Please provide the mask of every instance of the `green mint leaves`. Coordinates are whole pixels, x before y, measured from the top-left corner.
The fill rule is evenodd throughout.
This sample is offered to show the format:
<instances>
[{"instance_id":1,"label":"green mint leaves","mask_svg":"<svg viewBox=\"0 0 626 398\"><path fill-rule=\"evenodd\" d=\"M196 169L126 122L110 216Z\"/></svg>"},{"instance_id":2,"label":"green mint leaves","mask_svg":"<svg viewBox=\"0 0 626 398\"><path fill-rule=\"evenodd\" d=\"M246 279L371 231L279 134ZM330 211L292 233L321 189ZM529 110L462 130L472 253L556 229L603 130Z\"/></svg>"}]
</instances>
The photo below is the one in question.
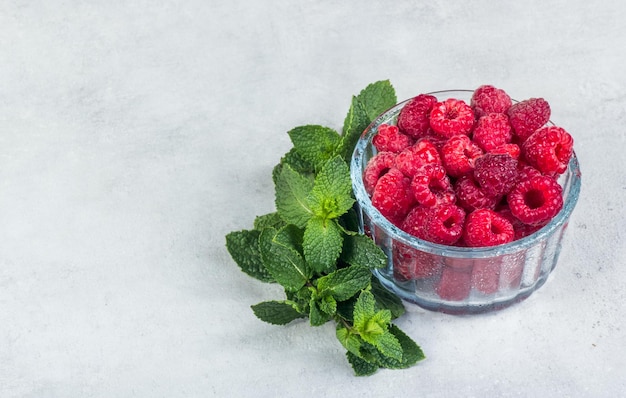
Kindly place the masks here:
<instances>
[{"instance_id":1,"label":"green mint leaves","mask_svg":"<svg viewBox=\"0 0 626 398\"><path fill-rule=\"evenodd\" d=\"M371 375L380 368L403 369L413 365L424 358L422 350L391 321L404 314L404 307L400 299L384 288L372 275L372 270L386 265L387 258L383 252L369 237L358 233L349 165L353 149L361 134L377 115L391 107L397 102L395 92L389 81L380 81L369 85L352 99L341 133L325 126L309 125L297 127L287 132L294 147L281 158L271 175L275 185L275 211L256 218L252 229L232 232L226 235L226 247L232 258L244 273L263 282L281 284L287 297L281 300L266 301L252 306L253 313L260 319L271 324L284 325L301 318L306 318L313 327L332 321L336 323L336 337L346 350L347 359L356 375Z\"/></svg>"},{"instance_id":2,"label":"green mint leaves","mask_svg":"<svg viewBox=\"0 0 626 398\"><path fill-rule=\"evenodd\" d=\"M311 164L317 169L323 165L324 163L335 155L336 149L341 139L340 135L333 129L321 126L311 125L297 127L288 132L288 133L296 151L300 154L303 159Z\"/></svg>"},{"instance_id":3,"label":"green mint leaves","mask_svg":"<svg viewBox=\"0 0 626 398\"><path fill-rule=\"evenodd\" d=\"M313 187L313 180L307 176L300 174L287 164L283 166L277 176L275 186L275 201L279 216L287 223L293 224L301 228L305 226L309 219L314 215L310 205L308 197Z\"/></svg>"}]
</instances>

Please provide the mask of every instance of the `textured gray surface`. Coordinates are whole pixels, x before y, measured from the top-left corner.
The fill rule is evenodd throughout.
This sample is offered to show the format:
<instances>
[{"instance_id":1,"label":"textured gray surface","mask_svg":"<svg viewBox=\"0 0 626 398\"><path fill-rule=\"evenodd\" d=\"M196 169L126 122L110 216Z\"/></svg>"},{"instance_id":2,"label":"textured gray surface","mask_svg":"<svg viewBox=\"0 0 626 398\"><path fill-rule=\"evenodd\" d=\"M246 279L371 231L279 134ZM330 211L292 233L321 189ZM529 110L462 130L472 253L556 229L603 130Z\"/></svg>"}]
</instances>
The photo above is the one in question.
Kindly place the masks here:
<instances>
[{"instance_id":1,"label":"textured gray surface","mask_svg":"<svg viewBox=\"0 0 626 398\"><path fill-rule=\"evenodd\" d=\"M0 397L195 397L218 396L397 396L451 397L622 396L626 388L626 315L625 180L626 120L626 4L620 1L427 1L363 2L301 1L161 1L5 2L0 3ZM471 88L487 83L502 87L518 100L539 95L552 103L553 119L572 133L583 172L583 190L566 236L559 265L546 285L525 302L498 313L468 317L442 315L411 307L398 324L423 347L429 359L406 371L382 371L369 378L354 378L330 325L314 329L302 322L279 328L257 321L248 306L282 295L276 287L262 284L240 273L224 248L225 233L250 227L254 216L274 210L270 170L290 145L286 130L308 122L340 128L351 97L370 82L390 78L400 99L436 89Z\"/></svg>"}]
</instances>

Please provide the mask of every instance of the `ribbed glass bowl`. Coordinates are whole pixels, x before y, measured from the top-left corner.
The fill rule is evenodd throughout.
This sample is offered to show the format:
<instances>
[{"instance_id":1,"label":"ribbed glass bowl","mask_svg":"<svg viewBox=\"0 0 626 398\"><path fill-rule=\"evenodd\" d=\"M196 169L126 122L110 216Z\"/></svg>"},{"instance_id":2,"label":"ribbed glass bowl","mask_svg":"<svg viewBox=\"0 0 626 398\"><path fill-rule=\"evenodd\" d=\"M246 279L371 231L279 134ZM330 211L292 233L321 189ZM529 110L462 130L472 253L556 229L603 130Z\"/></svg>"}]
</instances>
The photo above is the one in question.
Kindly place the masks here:
<instances>
[{"instance_id":1,"label":"ribbed glass bowl","mask_svg":"<svg viewBox=\"0 0 626 398\"><path fill-rule=\"evenodd\" d=\"M398 104L381 115L365 130L356 145L351 162L351 177L357 204L361 231L371 237L386 254L388 258L387 266L373 272L382 284L401 298L429 310L455 314L469 314L486 312L500 309L525 299L544 284L557 263L565 230L580 193L581 183L581 174L576 154L572 155L567 171L557 180L563 188L564 204L562 210L545 226L531 235L507 244L483 248L454 247L432 243L415 237L398 228L389 221L373 206L364 186L363 175L368 160L376 154L376 149L372 144L372 139L381 124L395 124L399 113L409 100ZM430 93L440 100L451 98L464 100L469 104L473 90L448 90Z\"/></svg>"}]
</instances>

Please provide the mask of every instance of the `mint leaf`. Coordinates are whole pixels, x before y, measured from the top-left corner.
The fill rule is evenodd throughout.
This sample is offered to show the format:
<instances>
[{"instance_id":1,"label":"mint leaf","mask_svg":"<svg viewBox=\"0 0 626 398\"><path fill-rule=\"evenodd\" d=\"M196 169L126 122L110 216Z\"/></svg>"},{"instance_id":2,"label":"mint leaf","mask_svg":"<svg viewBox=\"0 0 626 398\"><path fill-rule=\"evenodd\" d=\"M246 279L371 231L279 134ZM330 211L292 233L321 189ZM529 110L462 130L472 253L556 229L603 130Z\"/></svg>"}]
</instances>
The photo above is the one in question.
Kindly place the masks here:
<instances>
[{"instance_id":1,"label":"mint leaf","mask_svg":"<svg viewBox=\"0 0 626 398\"><path fill-rule=\"evenodd\" d=\"M337 303L334 297L330 295L327 295L317 302L321 311L331 316L335 314L337 309Z\"/></svg>"},{"instance_id":2,"label":"mint leaf","mask_svg":"<svg viewBox=\"0 0 626 398\"><path fill-rule=\"evenodd\" d=\"M346 162L349 162L355 146L358 140L371 121L367 114L365 107L356 96L353 95L350 108L344 120L341 141L337 152L344 158Z\"/></svg>"},{"instance_id":3,"label":"mint leaf","mask_svg":"<svg viewBox=\"0 0 626 398\"><path fill-rule=\"evenodd\" d=\"M340 343L350 352L356 355L360 355L360 349L362 342L358 335L353 333L347 328L342 326L338 326L336 330L336 336Z\"/></svg>"},{"instance_id":4,"label":"mint leaf","mask_svg":"<svg viewBox=\"0 0 626 398\"><path fill-rule=\"evenodd\" d=\"M368 376L373 374L380 368L377 364L369 362L359 357L351 352L349 351L346 353L348 362L350 363L354 371L356 376Z\"/></svg>"},{"instance_id":5,"label":"mint leaf","mask_svg":"<svg viewBox=\"0 0 626 398\"><path fill-rule=\"evenodd\" d=\"M350 235L345 237L341 255L341 259L345 262L352 265L357 265L373 269L386 266L387 258L384 252L374 243L372 239L364 235Z\"/></svg>"},{"instance_id":6,"label":"mint leaf","mask_svg":"<svg viewBox=\"0 0 626 398\"><path fill-rule=\"evenodd\" d=\"M303 314L309 314L309 304L312 297L312 294L315 289L312 287L306 285L297 291L292 291L285 289L285 294L290 303L294 309Z\"/></svg>"},{"instance_id":7,"label":"mint leaf","mask_svg":"<svg viewBox=\"0 0 626 398\"><path fill-rule=\"evenodd\" d=\"M271 227L272 228L279 229L286 225L284 221L277 212L271 213L256 217L254 221L254 229L259 230L259 231L265 228Z\"/></svg>"},{"instance_id":8,"label":"mint leaf","mask_svg":"<svg viewBox=\"0 0 626 398\"><path fill-rule=\"evenodd\" d=\"M349 299L344 301L339 301L337 308L337 316L346 321L352 323L353 319L354 306L357 298L353 296Z\"/></svg>"},{"instance_id":9,"label":"mint leaf","mask_svg":"<svg viewBox=\"0 0 626 398\"><path fill-rule=\"evenodd\" d=\"M383 286L377 278L372 278L371 283L371 292L375 297L377 310L386 309L390 311L393 319L397 318L404 314L406 311L401 299L399 297L392 293Z\"/></svg>"},{"instance_id":10,"label":"mint leaf","mask_svg":"<svg viewBox=\"0 0 626 398\"><path fill-rule=\"evenodd\" d=\"M296 291L305 285L311 276L311 270L298 250L298 245L299 233L293 225L289 225L281 230L276 230L272 228L267 228L262 231L259 238L259 244L261 257L266 268L275 280L288 290L292 291Z\"/></svg>"},{"instance_id":11,"label":"mint leaf","mask_svg":"<svg viewBox=\"0 0 626 398\"><path fill-rule=\"evenodd\" d=\"M351 208L355 201L352 195L352 184L348 165L338 156L336 156L324 163L320 171L315 178L313 188L311 189L310 206L311 211L318 217L326 219L337 218L345 213Z\"/></svg>"},{"instance_id":12,"label":"mint leaf","mask_svg":"<svg viewBox=\"0 0 626 398\"><path fill-rule=\"evenodd\" d=\"M305 175L309 174L313 174L315 170L315 164L308 161L297 151L295 147L292 147L281 159L281 165L288 165L294 170L301 174Z\"/></svg>"},{"instance_id":13,"label":"mint leaf","mask_svg":"<svg viewBox=\"0 0 626 398\"><path fill-rule=\"evenodd\" d=\"M379 115L390 108L394 106L397 102L395 90L388 79L383 81L380 81L370 84L360 92L357 98L363 105L370 121L372 121Z\"/></svg>"},{"instance_id":14,"label":"mint leaf","mask_svg":"<svg viewBox=\"0 0 626 398\"><path fill-rule=\"evenodd\" d=\"M259 247L259 240L260 232L256 230L242 230L240 231L233 231L226 235L226 244L227 250L235 262L241 269L246 274L264 282L274 282L275 280L268 271L263 263Z\"/></svg>"},{"instance_id":15,"label":"mint leaf","mask_svg":"<svg viewBox=\"0 0 626 398\"><path fill-rule=\"evenodd\" d=\"M325 276L318 278L318 282L317 287L320 294L330 294L338 301L342 301L347 300L369 285L372 275L370 270L366 268L358 266L352 266L339 269Z\"/></svg>"},{"instance_id":16,"label":"mint leaf","mask_svg":"<svg viewBox=\"0 0 626 398\"><path fill-rule=\"evenodd\" d=\"M310 219L305 228L303 244L304 254L307 261L314 270L319 273L325 272L334 269L343 244L343 236L342 231L335 220L324 220L316 217Z\"/></svg>"},{"instance_id":17,"label":"mint leaf","mask_svg":"<svg viewBox=\"0 0 626 398\"><path fill-rule=\"evenodd\" d=\"M313 298L312 298L309 306L310 310L309 315L310 324L313 326L321 326L327 322L331 319L331 315L326 313L321 310L317 301Z\"/></svg>"},{"instance_id":18,"label":"mint leaf","mask_svg":"<svg viewBox=\"0 0 626 398\"><path fill-rule=\"evenodd\" d=\"M396 364L396 368L407 368L424 359L425 359L425 355L419 346L397 326L391 323L389 327L389 332L393 334L401 345L403 353L402 360Z\"/></svg>"},{"instance_id":19,"label":"mint leaf","mask_svg":"<svg viewBox=\"0 0 626 398\"><path fill-rule=\"evenodd\" d=\"M373 344L384 356L400 361L402 360L403 350L397 338L393 334L386 330L384 333L378 336L373 343Z\"/></svg>"},{"instance_id":20,"label":"mint leaf","mask_svg":"<svg viewBox=\"0 0 626 398\"><path fill-rule=\"evenodd\" d=\"M357 329L361 337L367 342L374 345L377 345L377 342L386 331L387 327L391 320L391 316L390 311L386 310L380 310L372 316L368 317L364 324Z\"/></svg>"},{"instance_id":21,"label":"mint leaf","mask_svg":"<svg viewBox=\"0 0 626 398\"><path fill-rule=\"evenodd\" d=\"M356 330L360 332L366 329L366 325L369 319L374 316L375 312L375 299L372 293L368 291L364 290L360 294L356 302L354 307L353 320L353 325Z\"/></svg>"},{"instance_id":22,"label":"mint leaf","mask_svg":"<svg viewBox=\"0 0 626 398\"><path fill-rule=\"evenodd\" d=\"M296 151L301 155L303 159L317 167L335 155L340 139L339 134L334 130L327 127L316 125L308 125L293 128L288 133Z\"/></svg>"},{"instance_id":23,"label":"mint leaf","mask_svg":"<svg viewBox=\"0 0 626 398\"><path fill-rule=\"evenodd\" d=\"M280 215L286 222L297 226L303 228L311 217L313 213L308 203L308 197L313 187L313 181L292 169L289 165L284 165L277 177L275 188L275 201L277 210Z\"/></svg>"},{"instance_id":24,"label":"mint leaf","mask_svg":"<svg viewBox=\"0 0 626 398\"><path fill-rule=\"evenodd\" d=\"M255 315L260 319L268 323L278 325L284 325L296 319L305 317L304 315L297 311L292 304L286 301L267 301L251 306L251 307Z\"/></svg>"},{"instance_id":25,"label":"mint leaf","mask_svg":"<svg viewBox=\"0 0 626 398\"><path fill-rule=\"evenodd\" d=\"M373 362L377 363L381 367L392 369L404 369L412 366L419 361L424 359L425 357L420 348L396 326L391 324L388 331L395 336L402 348L403 355L400 360L383 354L380 350L372 345L363 345L361 349L363 355Z\"/></svg>"},{"instance_id":26,"label":"mint leaf","mask_svg":"<svg viewBox=\"0 0 626 398\"><path fill-rule=\"evenodd\" d=\"M374 346L385 356L400 361L402 357L402 347L393 334L388 331L391 319L391 312L387 309L375 311L376 304L374 295L368 291L363 291L357 300L354 310L354 327L364 341Z\"/></svg>"},{"instance_id":27,"label":"mint leaf","mask_svg":"<svg viewBox=\"0 0 626 398\"><path fill-rule=\"evenodd\" d=\"M357 142L363 132L375 118L385 111L394 106L397 102L395 90L388 80L372 83L360 92L358 96L353 96L350 108L344 120L343 132L337 153L344 158L346 162L350 161L352 153Z\"/></svg>"},{"instance_id":28,"label":"mint leaf","mask_svg":"<svg viewBox=\"0 0 626 398\"><path fill-rule=\"evenodd\" d=\"M358 216L354 207L349 209L346 213L341 216L338 221L344 230L345 233L349 235L355 235L359 234L359 227L359 223Z\"/></svg>"}]
</instances>

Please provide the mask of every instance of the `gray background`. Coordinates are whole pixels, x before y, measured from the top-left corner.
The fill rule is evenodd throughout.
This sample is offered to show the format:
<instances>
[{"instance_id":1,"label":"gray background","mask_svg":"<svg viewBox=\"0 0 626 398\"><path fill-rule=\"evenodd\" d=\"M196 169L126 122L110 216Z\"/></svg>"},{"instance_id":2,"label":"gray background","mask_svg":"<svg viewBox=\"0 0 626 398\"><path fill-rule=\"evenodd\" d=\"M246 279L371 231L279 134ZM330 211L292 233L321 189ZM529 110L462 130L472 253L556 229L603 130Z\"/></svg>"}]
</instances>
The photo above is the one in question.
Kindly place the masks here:
<instances>
[{"instance_id":1,"label":"gray background","mask_svg":"<svg viewBox=\"0 0 626 398\"><path fill-rule=\"evenodd\" d=\"M301 1L7 1L0 2L0 397L135 397L290 396L565 397L623 396L625 388L626 302L625 200L626 100L626 3L618 0L600 2L576 1ZM271 169L290 145L287 130L308 123L340 128L352 96L372 81L390 79L400 100L432 90L497 85L516 98L543 97L552 104L552 119L572 133L583 172L583 191L568 230L559 264L546 285L522 304L500 312L466 318L433 313L414 307L397 324L424 348L428 359L405 371L381 371L368 379L354 377L330 324L315 329L300 321L282 328L256 320L249 305L283 296L279 288L250 279L235 266L225 249L225 233L251 227L254 217L274 210Z\"/></svg>"}]
</instances>

